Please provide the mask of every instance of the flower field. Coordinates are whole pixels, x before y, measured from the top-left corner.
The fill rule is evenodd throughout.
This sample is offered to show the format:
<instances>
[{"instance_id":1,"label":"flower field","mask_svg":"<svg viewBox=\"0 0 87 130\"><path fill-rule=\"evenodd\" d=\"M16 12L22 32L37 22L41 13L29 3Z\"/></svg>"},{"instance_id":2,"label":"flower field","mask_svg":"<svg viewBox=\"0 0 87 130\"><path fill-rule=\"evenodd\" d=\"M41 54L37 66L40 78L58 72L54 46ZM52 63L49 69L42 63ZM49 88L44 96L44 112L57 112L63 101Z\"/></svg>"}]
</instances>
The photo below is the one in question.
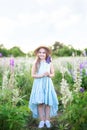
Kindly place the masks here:
<instances>
[{"instance_id":1,"label":"flower field","mask_svg":"<svg viewBox=\"0 0 87 130\"><path fill-rule=\"evenodd\" d=\"M55 70L55 75L52 79L56 90L59 102L59 107L58 116L52 119L52 126L51 130L86 130L87 128L87 77L87 57L64 57L60 58L55 58L53 59L53 63ZM31 76L31 69L34 58L27 58L29 57L21 58L17 58L11 57L9 58L0 58L0 130L38 130L37 125L38 127L38 120L32 118L32 114L28 107L28 103L31 90L33 81L33 79Z\"/></svg>"}]
</instances>

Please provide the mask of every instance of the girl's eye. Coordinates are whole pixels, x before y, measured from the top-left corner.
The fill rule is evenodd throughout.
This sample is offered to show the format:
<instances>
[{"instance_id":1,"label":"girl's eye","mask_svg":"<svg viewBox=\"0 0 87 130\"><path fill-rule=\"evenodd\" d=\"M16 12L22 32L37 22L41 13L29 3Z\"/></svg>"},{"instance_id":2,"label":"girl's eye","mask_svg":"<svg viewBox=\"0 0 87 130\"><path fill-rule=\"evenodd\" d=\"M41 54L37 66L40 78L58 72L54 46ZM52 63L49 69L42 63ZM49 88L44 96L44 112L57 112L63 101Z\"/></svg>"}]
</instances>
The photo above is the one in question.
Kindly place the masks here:
<instances>
[{"instance_id":1,"label":"girl's eye","mask_svg":"<svg viewBox=\"0 0 87 130\"><path fill-rule=\"evenodd\" d=\"M38 52L41 54L46 54L46 52Z\"/></svg>"},{"instance_id":2,"label":"girl's eye","mask_svg":"<svg viewBox=\"0 0 87 130\"><path fill-rule=\"evenodd\" d=\"M45 54L45 52L42 53Z\"/></svg>"}]
</instances>

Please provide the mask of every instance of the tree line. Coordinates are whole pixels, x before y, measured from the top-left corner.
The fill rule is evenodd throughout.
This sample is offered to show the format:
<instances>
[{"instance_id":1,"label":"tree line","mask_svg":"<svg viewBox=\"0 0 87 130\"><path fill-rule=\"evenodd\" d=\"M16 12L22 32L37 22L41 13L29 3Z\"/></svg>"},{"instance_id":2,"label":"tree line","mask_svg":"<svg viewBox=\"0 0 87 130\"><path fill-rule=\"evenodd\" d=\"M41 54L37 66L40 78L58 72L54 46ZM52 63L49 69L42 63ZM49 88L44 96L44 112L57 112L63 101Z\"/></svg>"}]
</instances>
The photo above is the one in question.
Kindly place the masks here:
<instances>
[{"instance_id":1,"label":"tree line","mask_svg":"<svg viewBox=\"0 0 87 130\"><path fill-rule=\"evenodd\" d=\"M52 55L55 56L61 57L64 56L62 57L67 56L82 56L80 55L85 56L87 55L87 48L86 48L83 50L81 50L73 48L73 46L69 45L68 46L63 44L63 43L58 42L56 41L52 46L48 46L50 47L52 51ZM0 57L8 57L12 55L12 56L17 57L25 57L27 55L30 57L34 55L33 51L30 52L30 50L28 53L24 53L19 47L15 46L9 49L6 49L2 43L0 46Z\"/></svg>"}]
</instances>

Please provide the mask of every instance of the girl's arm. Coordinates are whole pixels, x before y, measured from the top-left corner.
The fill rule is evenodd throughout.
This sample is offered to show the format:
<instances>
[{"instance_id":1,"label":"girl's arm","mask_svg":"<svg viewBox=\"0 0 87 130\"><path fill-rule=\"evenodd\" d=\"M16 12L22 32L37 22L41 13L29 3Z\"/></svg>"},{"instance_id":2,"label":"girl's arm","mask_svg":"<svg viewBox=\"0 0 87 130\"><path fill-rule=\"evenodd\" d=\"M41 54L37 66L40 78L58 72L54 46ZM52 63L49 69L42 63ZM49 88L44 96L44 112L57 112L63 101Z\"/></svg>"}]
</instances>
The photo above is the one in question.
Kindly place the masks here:
<instances>
[{"instance_id":1,"label":"girl's arm","mask_svg":"<svg viewBox=\"0 0 87 130\"><path fill-rule=\"evenodd\" d=\"M52 62L51 65L49 77L53 77L54 75L54 68Z\"/></svg>"}]
</instances>

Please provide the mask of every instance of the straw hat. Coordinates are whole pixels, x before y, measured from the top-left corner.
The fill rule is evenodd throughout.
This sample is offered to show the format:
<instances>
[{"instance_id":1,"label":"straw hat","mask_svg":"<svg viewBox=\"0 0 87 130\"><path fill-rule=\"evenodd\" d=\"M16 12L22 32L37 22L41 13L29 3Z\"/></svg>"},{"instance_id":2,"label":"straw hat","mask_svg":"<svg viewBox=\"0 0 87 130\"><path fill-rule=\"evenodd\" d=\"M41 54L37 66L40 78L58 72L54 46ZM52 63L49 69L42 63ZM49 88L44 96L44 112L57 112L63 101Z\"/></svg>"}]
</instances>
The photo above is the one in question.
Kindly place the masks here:
<instances>
[{"instance_id":1,"label":"straw hat","mask_svg":"<svg viewBox=\"0 0 87 130\"><path fill-rule=\"evenodd\" d=\"M34 50L34 54L36 55L38 53L39 49L43 48L47 50L50 56L51 52L51 49L45 46L40 46Z\"/></svg>"}]
</instances>

